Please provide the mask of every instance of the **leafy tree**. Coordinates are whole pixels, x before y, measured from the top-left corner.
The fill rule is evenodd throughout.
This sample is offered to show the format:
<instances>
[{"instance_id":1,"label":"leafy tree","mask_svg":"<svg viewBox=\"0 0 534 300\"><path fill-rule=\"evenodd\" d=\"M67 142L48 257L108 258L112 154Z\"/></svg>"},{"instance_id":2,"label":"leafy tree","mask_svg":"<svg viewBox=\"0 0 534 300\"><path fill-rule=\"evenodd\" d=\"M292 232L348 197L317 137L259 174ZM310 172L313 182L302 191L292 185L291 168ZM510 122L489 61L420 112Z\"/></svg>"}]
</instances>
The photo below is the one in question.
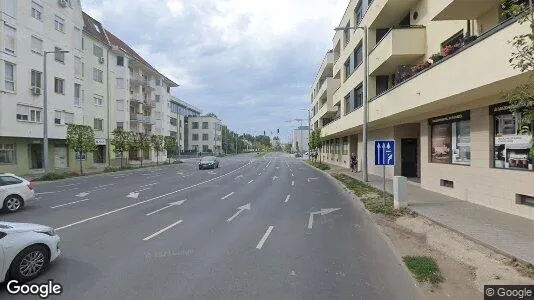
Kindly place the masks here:
<instances>
[{"instance_id":1,"label":"leafy tree","mask_svg":"<svg viewBox=\"0 0 534 300\"><path fill-rule=\"evenodd\" d=\"M141 154L140 161L141 166L143 166L143 163L144 153L150 151L151 143L151 136L147 133L138 133L139 149L141 150Z\"/></svg>"},{"instance_id":2,"label":"leafy tree","mask_svg":"<svg viewBox=\"0 0 534 300\"><path fill-rule=\"evenodd\" d=\"M218 116L216 114L212 113L209 113L204 116L209 117L213 117L218 119Z\"/></svg>"},{"instance_id":3,"label":"leafy tree","mask_svg":"<svg viewBox=\"0 0 534 300\"><path fill-rule=\"evenodd\" d=\"M284 151L288 153L292 153L291 152L292 145L288 143L288 145L287 143L284 147Z\"/></svg>"},{"instance_id":4,"label":"leafy tree","mask_svg":"<svg viewBox=\"0 0 534 300\"><path fill-rule=\"evenodd\" d=\"M131 151L138 153L141 147L140 148L140 144L139 133L135 132L128 132L128 149ZM143 155L141 153L141 166L142 164L142 157Z\"/></svg>"},{"instance_id":5,"label":"leafy tree","mask_svg":"<svg viewBox=\"0 0 534 300\"><path fill-rule=\"evenodd\" d=\"M112 132L113 136L113 137L110 142L113 147L114 147L115 151L116 152L120 153L120 164L121 170L123 167L123 154L130 149L130 142L129 140L130 136L129 132L124 131L122 128L117 128Z\"/></svg>"},{"instance_id":6,"label":"leafy tree","mask_svg":"<svg viewBox=\"0 0 534 300\"><path fill-rule=\"evenodd\" d=\"M86 125L68 124L67 131L67 138L66 136L67 144L77 153L79 153L80 157L79 161L80 165L80 174L83 175L83 170L82 157L84 153L92 152L96 149L95 138L93 130L91 127Z\"/></svg>"},{"instance_id":7,"label":"leafy tree","mask_svg":"<svg viewBox=\"0 0 534 300\"><path fill-rule=\"evenodd\" d=\"M159 166L159 153L164 150L164 137L161 135L152 135L150 141L151 144L155 152L156 152L157 166Z\"/></svg>"},{"instance_id":8,"label":"leafy tree","mask_svg":"<svg viewBox=\"0 0 534 300\"><path fill-rule=\"evenodd\" d=\"M309 146L310 150L316 150L316 151L322 147L321 133L321 129L319 128L317 129L312 131L309 138Z\"/></svg>"},{"instance_id":9,"label":"leafy tree","mask_svg":"<svg viewBox=\"0 0 534 300\"><path fill-rule=\"evenodd\" d=\"M177 138L172 136L165 136L164 141L164 147L167 152L167 156L169 160L169 164L170 162L170 157L168 154L176 149L177 143Z\"/></svg>"},{"instance_id":10,"label":"leafy tree","mask_svg":"<svg viewBox=\"0 0 534 300\"><path fill-rule=\"evenodd\" d=\"M520 0L501 0L501 6L504 18L519 16L518 22L521 24L528 23L530 26L530 32L515 36L510 42L515 49L509 60L510 64L514 69L518 69L522 72L529 72L534 71L534 12L530 6L530 12L525 12L529 8L527 2ZM531 74L527 83L518 86L514 89L503 93L503 98L510 103L512 112L521 112L521 124L528 127L534 126L534 79ZM534 158L534 137L531 143L530 156Z\"/></svg>"}]
</instances>

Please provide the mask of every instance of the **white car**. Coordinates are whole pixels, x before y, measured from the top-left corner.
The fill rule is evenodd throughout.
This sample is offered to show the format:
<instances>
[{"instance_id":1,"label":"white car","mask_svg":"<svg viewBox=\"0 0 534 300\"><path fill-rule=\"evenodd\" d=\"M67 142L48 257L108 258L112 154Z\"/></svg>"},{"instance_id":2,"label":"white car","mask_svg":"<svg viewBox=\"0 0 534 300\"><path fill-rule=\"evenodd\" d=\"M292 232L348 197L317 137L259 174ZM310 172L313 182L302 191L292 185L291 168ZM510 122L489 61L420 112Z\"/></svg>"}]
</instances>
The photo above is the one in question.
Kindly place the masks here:
<instances>
[{"instance_id":1,"label":"white car","mask_svg":"<svg viewBox=\"0 0 534 300\"><path fill-rule=\"evenodd\" d=\"M55 260L60 254L60 238L55 232L53 228L47 226L34 224L20 223L0 222L0 283L12 279L21 282L30 281L38 276L45 270L49 263Z\"/></svg>"},{"instance_id":2,"label":"white car","mask_svg":"<svg viewBox=\"0 0 534 300\"><path fill-rule=\"evenodd\" d=\"M15 212L23 208L26 203L34 199L35 195L33 188L32 183L24 179L13 174L7 173L0 173L0 199L2 206L1 208L5 211L10 213Z\"/></svg>"}]
</instances>

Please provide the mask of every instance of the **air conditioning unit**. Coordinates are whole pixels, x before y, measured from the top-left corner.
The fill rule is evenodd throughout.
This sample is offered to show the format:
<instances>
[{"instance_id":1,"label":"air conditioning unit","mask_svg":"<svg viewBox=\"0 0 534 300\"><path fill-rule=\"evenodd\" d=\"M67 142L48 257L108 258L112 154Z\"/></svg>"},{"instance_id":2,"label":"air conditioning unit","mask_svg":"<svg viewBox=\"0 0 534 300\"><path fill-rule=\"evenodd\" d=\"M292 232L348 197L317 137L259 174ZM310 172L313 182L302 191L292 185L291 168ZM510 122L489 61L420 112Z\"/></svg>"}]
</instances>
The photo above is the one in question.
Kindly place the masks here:
<instances>
[{"instance_id":1,"label":"air conditioning unit","mask_svg":"<svg viewBox=\"0 0 534 300\"><path fill-rule=\"evenodd\" d=\"M41 88L39 87L32 87L31 90L32 94L35 95L41 95Z\"/></svg>"},{"instance_id":2,"label":"air conditioning unit","mask_svg":"<svg viewBox=\"0 0 534 300\"><path fill-rule=\"evenodd\" d=\"M99 60L100 63L103 64L105 62L104 57L100 57Z\"/></svg>"},{"instance_id":3,"label":"air conditioning unit","mask_svg":"<svg viewBox=\"0 0 534 300\"><path fill-rule=\"evenodd\" d=\"M58 0L58 4L62 7L67 7L68 3L68 0Z\"/></svg>"}]
</instances>

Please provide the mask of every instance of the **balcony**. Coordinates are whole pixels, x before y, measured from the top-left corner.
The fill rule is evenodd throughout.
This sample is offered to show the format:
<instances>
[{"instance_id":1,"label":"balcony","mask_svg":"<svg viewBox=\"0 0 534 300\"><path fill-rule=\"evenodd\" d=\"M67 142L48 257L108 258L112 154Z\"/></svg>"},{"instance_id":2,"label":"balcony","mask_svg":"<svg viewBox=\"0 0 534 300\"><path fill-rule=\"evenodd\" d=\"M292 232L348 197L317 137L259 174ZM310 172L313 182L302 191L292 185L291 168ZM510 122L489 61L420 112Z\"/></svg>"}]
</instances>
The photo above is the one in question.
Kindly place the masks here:
<instances>
[{"instance_id":1,"label":"balcony","mask_svg":"<svg viewBox=\"0 0 534 300\"><path fill-rule=\"evenodd\" d=\"M139 114L130 114L130 121L139 123L143 123L145 119L144 116L145 115Z\"/></svg>"},{"instance_id":2,"label":"balcony","mask_svg":"<svg viewBox=\"0 0 534 300\"><path fill-rule=\"evenodd\" d=\"M369 71L371 76L382 75L389 75L395 72L399 66L409 64L421 57L426 53L426 27L412 27L393 28L387 33L371 51L369 57Z\"/></svg>"},{"instance_id":3,"label":"balcony","mask_svg":"<svg viewBox=\"0 0 534 300\"><path fill-rule=\"evenodd\" d=\"M156 101L154 100L145 100L143 101L144 105L145 105L149 107L154 108L156 107Z\"/></svg>"},{"instance_id":4,"label":"balcony","mask_svg":"<svg viewBox=\"0 0 534 300\"><path fill-rule=\"evenodd\" d=\"M135 85L136 86L142 85L145 80L144 77L138 74L131 74L130 72L130 81L131 85Z\"/></svg>"},{"instance_id":5,"label":"balcony","mask_svg":"<svg viewBox=\"0 0 534 300\"><path fill-rule=\"evenodd\" d=\"M365 15L364 20L370 20L369 28L373 29L380 28L386 28L390 27L399 23L416 3L421 0L374 0L368 9Z\"/></svg>"},{"instance_id":6,"label":"balcony","mask_svg":"<svg viewBox=\"0 0 534 300\"><path fill-rule=\"evenodd\" d=\"M432 19L433 21L446 20L473 20L495 8L498 8L498 2L494 1L482 0L447 0L442 2L443 9Z\"/></svg>"}]
</instances>

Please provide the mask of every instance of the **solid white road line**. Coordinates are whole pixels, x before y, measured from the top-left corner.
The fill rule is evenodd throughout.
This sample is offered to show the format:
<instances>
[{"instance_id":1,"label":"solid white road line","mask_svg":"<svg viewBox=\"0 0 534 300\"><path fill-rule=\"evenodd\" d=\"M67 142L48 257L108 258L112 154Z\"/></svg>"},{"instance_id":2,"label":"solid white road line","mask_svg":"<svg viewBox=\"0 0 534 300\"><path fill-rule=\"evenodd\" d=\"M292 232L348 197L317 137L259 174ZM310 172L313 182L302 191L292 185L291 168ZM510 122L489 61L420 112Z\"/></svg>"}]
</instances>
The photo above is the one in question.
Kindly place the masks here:
<instances>
[{"instance_id":1,"label":"solid white road line","mask_svg":"<svg viewBox=\"0 0 534 300\"><path fill-rule=\"evenodd\" d=\"M156 213L164 210L174 206L179 206L185 202L186 200L187 199L179 201L169 204L169 205L154 211L146 214L146 216L149 216Z\"/></svg>"},{"instance_id":2,"label":"solid white road line","mask_svg":"<svg viewBox=\"0 0 534 300\"><path fill-rule=\"evenodd\" d=\"M256 247L257 249L261 249L274 228L274 226L269 226L267 230L262 238L259 242L257 246Z\"/></svg>"},{"instance_id":3,"label":"solid white road line","mask_svg":"<svg viewBox=\"0 0 534 300\"><path fill-rule=\"evenodd\" d=\"M250 184L255 181L253 180L251 180L247 183Z\"/></svg>"},{"instance_id":4,"label":"solid white road line","mask_svg":"<svg viewBox=\"0 0 534 300\"><path fill-rule=\"evenodd\" d=\"M293 180L291 184L293 187L295 184L295 182Z\"/></svg>"},{"instance_id":5,"label":"solid white road line","mask_svg":"<svg viewBox=\"0 0 534 300\"><path fill-rule=\"evenodd\" d=\"M81 184L79 183L72 183L74 184L69 184L65 185L57 186L57 188L67 187Z\"/></svg>"},{"instance_id":6,"label":"solid white road line","mask_svg":"<svg viewBox=\"0 0 534 300\"><path fill-rule=\"evenodd\" d=\"M234 194L234 192L231 192L231 193L221 198L221 200L225 200L226 199Z\"/></svg>"},{"instance_id":7,"label":"solid white road line","mask_svg":"<svg viewBox=\"0 0 534 300\"><path fill-rule=\"evenodd\" d=\"M50 191L52 192L47 192L35 193L35 195L39 195L52 194L59 192L57 191Z\"/></svg>"},{"instance_id":8,"label":"solid white road line","mask_svg":"<svg viewBox=\"0 0 534 300\"><path fill-rule=\"evenodd\" d=\"M146 203L172 195L204 184L217 180L226 176L234 173L248 166L251 163L247 163L247 164L225 174L219 176L196 184L183 188L149 199L142 201L116 209L88 218L79 221L63 226L57 228L54 230L60 230L75 226L84 223L109 215Z\"/></svg>"},{"instance_id":9,"label":"solid white road line","mask_svg":"<svg viewBox=\"0 0 534 300\"><path fill-rule=\"evenodd\" d=\"M288 194L284 202L287 203L290 199L291 196L289 195Z\"/></svg>"},{"instance_id":10,"label":"solid white road line","mask_svg":"<svg viewBox=\"0 0 534 300\"><path fill-rule=\"evenodd\" d=\"M294 174L292 172L291 176L294 177Z\"/></svg>"},{"instance_id":11,"label":"solid white road line","mask_svg":"<svg viewBox=\"0 0 534 300\"><path fill-rule=\"evenodd\" d=\"M91 199L82 199L84 200L75 201L67 203L60 205L49 207L53 209L61 207L67 206L78 203L89 201Z\"/></svg>"},{"instance_id":12,"label":"solid white road line","mask_svg":"<svg viewBox=\"0 0 534 300\"><path fill-rule=\"evenodd\" d=\"M157 185L159 183L155 182L154 183L143 185L138 187L141 188L146 187L154 185Z\"/></svg>"},{"instance_id":13,"label":"solid white road line","mask_svg":"<svg viewBox=\"0 0 534 300\"><path fill-rule=\"evenodd\" d=\"M160 230L149 236L144 238L143 241L147 241L170 229L175 226L183 222L183 220L180 220Z\"/></svg>"}]
</instances>

